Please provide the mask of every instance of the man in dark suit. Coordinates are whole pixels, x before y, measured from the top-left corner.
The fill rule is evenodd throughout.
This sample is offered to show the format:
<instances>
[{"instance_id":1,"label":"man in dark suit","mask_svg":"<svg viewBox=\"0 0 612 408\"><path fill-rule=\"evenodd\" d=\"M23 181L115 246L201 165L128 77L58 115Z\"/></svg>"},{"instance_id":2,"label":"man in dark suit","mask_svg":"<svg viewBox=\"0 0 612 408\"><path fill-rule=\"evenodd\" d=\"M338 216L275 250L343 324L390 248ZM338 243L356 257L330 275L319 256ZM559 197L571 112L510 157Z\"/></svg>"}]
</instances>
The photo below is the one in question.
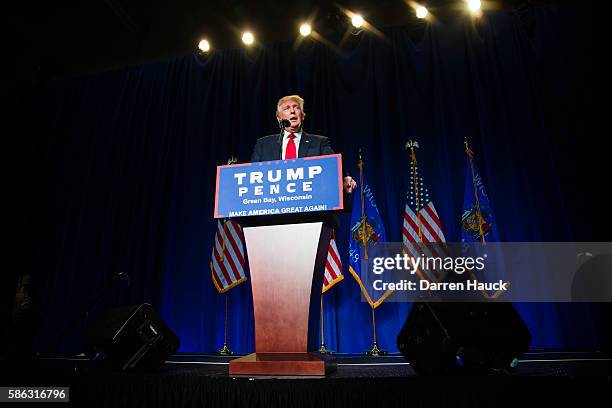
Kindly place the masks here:
<instances>
[{"instance_id":1,"label":"man in dark suit","mask_svg":"<svg viewBox=\"0 0 612 408\"><path fill-rule=\"evenodd\" d=\"M276 115L279 124L283 129L282 135L276 134L265 136L257 140L250 161L255 162L277 160L334 154L327 137L306 133L302 128L304 117L304 101L299 95L289 95L283 97L278 101ZM346 193L352 193L356 186L356 182L348 174L344 179L344 189Z\"/></svg>"},{"instance_id":2,"label":"man in dark suit","mask_svg":"<svg viewBox=\"0 0 612 408\"><path fill-rule=\"evenodd\" d=\"M298 95L288 95L280 98L276 106L276 118L283 129L282 135L276 134L265 136L257 140L251 156L251 162L292 159L297 157L320 156L328 154L334 154L327 137L308 133L302 130L305 114L304 109L304 100ZM353 178L347 175L344 179L344 192L351 194L357 185Z\"/></svg>"}]
</instances>

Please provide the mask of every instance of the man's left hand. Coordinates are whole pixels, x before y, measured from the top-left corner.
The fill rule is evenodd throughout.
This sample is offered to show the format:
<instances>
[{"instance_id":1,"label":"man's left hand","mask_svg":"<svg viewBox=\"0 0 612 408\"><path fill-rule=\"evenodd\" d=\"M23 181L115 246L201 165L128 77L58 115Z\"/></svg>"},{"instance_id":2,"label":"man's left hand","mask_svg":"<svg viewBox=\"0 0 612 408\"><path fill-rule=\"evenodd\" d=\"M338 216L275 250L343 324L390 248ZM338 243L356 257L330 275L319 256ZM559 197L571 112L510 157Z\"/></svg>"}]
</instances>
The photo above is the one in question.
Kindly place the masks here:
<instances>
[{"instance_id":1,"label":"man's left hand","mask_svg":"<svg viewBox=\"0 0 612 408\"><path fill-rule=\"evenodd\" d=\"M345 176L343 181L344 191L347 193L352 193L355 188L356 188L357 184L354 179L350 176Z\"/></svg>"}]
</instances>

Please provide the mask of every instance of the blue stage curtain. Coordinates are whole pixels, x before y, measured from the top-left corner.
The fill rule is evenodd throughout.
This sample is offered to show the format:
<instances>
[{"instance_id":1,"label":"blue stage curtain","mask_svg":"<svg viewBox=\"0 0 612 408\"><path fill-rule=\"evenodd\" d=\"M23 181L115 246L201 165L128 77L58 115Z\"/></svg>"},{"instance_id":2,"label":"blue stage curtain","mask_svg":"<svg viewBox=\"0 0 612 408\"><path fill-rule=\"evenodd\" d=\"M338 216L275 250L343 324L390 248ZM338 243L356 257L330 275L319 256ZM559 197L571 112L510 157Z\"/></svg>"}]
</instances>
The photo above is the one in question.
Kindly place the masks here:
<instances>
[{"instance_id":1,"label":"blue stage curtain","mask_svg":"<svg viewBox=\"0 0 612 408\"><path fill-rule=\"evenodd\" d=\"M191 55L169 61L22 87L16 92L15 118L20 120L23 207L16 210L21 224L11 265L19 265L18 272L32 272L40 285L36 300L44 312L38 348L43 351L113 276L122 270L131 276L129 289L124 281L103 296L91 315L115 304L151 303L180 338L182 352L210 352L223 345L224 301L212 284L209 266L215 223L213 211L215 167L234 155L247 162L257 137L277 131L274 115L276 101L281 95L297 93L305 97L306 130L329 136L350 174L357 174L357 149L363 149L367 177L374 189L389 239L401 242L401 223L408 182L408 155L402 146L411 137L422 145L417 154L449 241L459 241L465 170L464 137L470 137L496 213L500 235L504 241L560 241L590 239L583 214L590 204L579 174L566 167L569 159L587 165L589 160L577 153L571 140L590 136L593 104L589 96L599 84L590 71L594 51L588 49L590 31L566 27L587 27L593 11L590 3L578 11L563 3L534 7L527 17L508 11L487 11L478 22L461 15L427 25L384 29L382 37L364 31L334 48L314 41L268 45L247 52L242 49L216 51L207 58ZM326 345L339 352L360 353L372 346L371 310L360 299L359 287L349 275L325 295ZM598 347L586 305L522 304L518 306L533 335L532 348ZM229 291L229 345L240 353L254 351L252 303L248 282ZM385 303L377 311L378 344L384 349L396 352L395 338L409 311L410 304ZM79 351L79 338L87 322L78 322L55 351ZM343 228L337 235L345 273L347 268L348 215L343 215Z\"/></svg>"}]
</instances>

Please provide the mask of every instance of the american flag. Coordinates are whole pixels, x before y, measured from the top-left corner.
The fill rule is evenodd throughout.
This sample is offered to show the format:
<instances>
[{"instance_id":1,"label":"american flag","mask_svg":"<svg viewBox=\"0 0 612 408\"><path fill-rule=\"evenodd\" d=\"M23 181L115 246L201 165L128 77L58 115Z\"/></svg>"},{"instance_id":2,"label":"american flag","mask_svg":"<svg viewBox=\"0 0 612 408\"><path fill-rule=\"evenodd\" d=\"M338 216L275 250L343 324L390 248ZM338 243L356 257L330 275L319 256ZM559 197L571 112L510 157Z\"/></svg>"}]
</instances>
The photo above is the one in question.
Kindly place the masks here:
<instances>
[{"instance_id":1,"label":"american flag","mask_svg":"<svg viewBox=\"0 0 612 408\"><path fill-rule=\"evenodd\" d=\"M218 220L217 227L212 254L212 259L210 264L213 282L219 293L223 293L246 280L245 271L244 240L242 230L239 224L233 220L224 221Z\"/></svg>"},{"instance_id":2,"label":"american flag","mask_svg":"<svg viewBox=\"0 0 612 408\"><path fill-rule=\"evenodd\" d=\"M325 269L322 293L324 293L328 290L334 285L339 282L344 278L342 269L342 265L336 243L335 236L335 232L332 232L332 237L330 241Z\"/></svg>"},{"instance_id":3,"label":"american flag","mask_svg":"<svg viewBox=\"0 0 612 408\"><path fill-rule=\"evenodd\" d=\"M410 184L407 195L407 201L405 207L402 232L404 248L408 255L415 257L446 257L448 253L444 245L439 245L446 242L441 222L434 205L430 198L429 192L419 171L414 150L419 145L413 142L413 146L407 143L407 147L411 147L411 153ZM420 277L424 279L439 281L443 278L442 274L435 269L417 271Z\"/></svg>"}]
</instances>

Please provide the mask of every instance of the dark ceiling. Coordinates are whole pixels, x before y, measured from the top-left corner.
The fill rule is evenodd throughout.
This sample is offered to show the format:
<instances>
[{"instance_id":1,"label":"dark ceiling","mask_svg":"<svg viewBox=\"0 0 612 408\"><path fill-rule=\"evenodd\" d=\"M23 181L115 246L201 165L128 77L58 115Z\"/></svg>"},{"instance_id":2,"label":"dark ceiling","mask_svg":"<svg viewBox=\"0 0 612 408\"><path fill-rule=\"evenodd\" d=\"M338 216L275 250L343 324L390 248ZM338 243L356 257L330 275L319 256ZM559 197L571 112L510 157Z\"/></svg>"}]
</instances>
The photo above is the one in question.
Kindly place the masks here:
<instances>
[{"instance_id":1,"label":"dark ceiling","mask_svg":"<svg viewBox=\"0 0 612 408\"><path fill-rule=\"evenodd\" d=\"M315 28L330 28L342 16L341 7L360 12L377 28L406 24L415 20L413 11L405 0L341 0L337 2L310 0L279 1L263 0L258 1L240 0L111 0L57 1L21 0L2 5L6 13L2 18L2 47L5 58L0 77L3 85L34 81L113 69L192 53L201 37L206 36L216 49L240 47L240 31L247 27L253 30L260 42L270 43L294 39L299 23L308 16L316 16ZM462 0L440 0L428 2L440 15L456 6ZM499 2L498 7L516 7L525 1L505 1Z\"/></svg>"}]
</instances>

